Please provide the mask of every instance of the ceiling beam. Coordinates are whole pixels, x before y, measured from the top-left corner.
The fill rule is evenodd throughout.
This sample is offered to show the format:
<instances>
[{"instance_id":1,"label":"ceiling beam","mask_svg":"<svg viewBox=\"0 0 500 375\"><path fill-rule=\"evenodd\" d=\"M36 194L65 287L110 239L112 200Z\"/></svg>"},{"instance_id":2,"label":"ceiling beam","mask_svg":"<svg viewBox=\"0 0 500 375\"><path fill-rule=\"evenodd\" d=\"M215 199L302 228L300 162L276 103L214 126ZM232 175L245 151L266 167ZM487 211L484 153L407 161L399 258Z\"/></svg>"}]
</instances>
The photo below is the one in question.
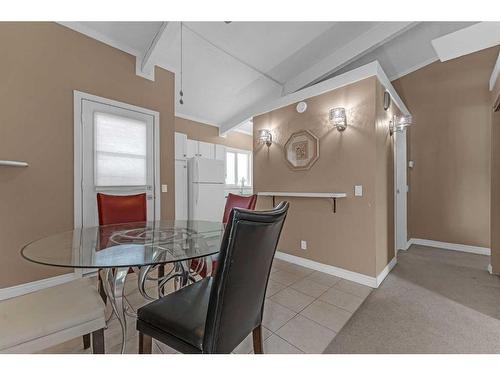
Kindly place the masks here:
<instances>
[{"instance_id":1,"label":"ceiling beam","mask_svg":"<svg viewBox=\"0 0 500 375\"><path fill-rule=\"evenodd\" d=\"M500 22L481 22L465 28L432 40L431 42L439 58L442 62L475 52L484 49L492 47L500 44Z\"/></svg>"},{"instance_id":2,"label":"ceiling beam","mask_svg":"<svg viewBox=\"0 0 500 375\"><path fill-rule=\"evenodd\" d=\"M316 82L338 70L369 52L385 43L416 25L416 22L382 22L357 37L331 54L289 80L284 85L284 95L289 94Z\"/></svg>"},{"instance_id":3,"label":"ceiling beam","mask_svg":"<svg viewBox=\"0 0 500 375\"><path fill-rule=\"evenodd\" d=\"M406 115L410 114L409 110L394 88L377 60L367 64L342 74L287 95L278 98L274 100L269 99L256 104L248 108L221 125L219 129L219 134L225 134L255 116L272 111L279 108L302 101L359 81L375 75L385 88L390 94L393 101L398 108Z\"/></svg>"},{"instance_id":4,"label":"ceiling beam","mask_svg":"<svg viewBox=\"0 0 500 375\"><path fill-rule=\"evenodd\" d=\"M158 61L157 57L160 50L164 51L172 46L174 42L180 27L180 22L162 22L161 26L148 47L143 54L136 56L136 74L140 76L154 81L154 68Z\"/></svg>"}]
</instances>

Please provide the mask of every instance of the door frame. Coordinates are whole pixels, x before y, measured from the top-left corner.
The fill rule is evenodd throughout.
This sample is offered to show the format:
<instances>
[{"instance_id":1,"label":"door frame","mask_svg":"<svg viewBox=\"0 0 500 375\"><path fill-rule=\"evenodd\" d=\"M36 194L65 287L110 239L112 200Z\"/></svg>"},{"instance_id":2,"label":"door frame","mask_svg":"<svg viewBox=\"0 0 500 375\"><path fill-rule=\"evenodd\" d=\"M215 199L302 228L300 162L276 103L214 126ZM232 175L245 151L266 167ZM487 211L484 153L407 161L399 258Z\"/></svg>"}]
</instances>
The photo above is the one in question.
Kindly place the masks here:
<instances>
[{"instance_id":1,"label":"door frame","mask_svg":"<svg viewBox=\"0 0 500 375\"><path fill-rule=\"evenodd\" d=\"M83 101L89 101L112 106L153 116L153 177L154 181L153 186L153 192L155 211L155 220L160 220L161 216L160 171L160 131L159 133L160 116L159 112L122 102L94 95L76 90L73 91L74 99L74 228L81 228L83 221L83 185L83 139L82 135L83 125Z\"/></svg>"},{"instance_id":2,"label":"door frame","mask_svg":"<svg viewBox=\"0 0 500 375\"><path fill-rule=\"evenodd\" d=\"M394 225L395 229L394 236L395 256L399 250L408 250L408 233L407 229L408 219L408 194L409 190L408 185L408 179L407 161L408 157L407 142L407 133L406 129L401 132L394 132L393 136L394 140L393 144L394 146L393 154L394 162ZM403 198L404 204L404 215L402 218L398 213L398 195L397 191L398 187L398 173L399 167L404 167L405 172L403 176L404 192ZM405 150L403 159L397 157L397 150L398 136L405 145ZM399 231L404 231L403 235L405 239L402 248L398 248L398 243Z\"/></svg>"}]
</instances>

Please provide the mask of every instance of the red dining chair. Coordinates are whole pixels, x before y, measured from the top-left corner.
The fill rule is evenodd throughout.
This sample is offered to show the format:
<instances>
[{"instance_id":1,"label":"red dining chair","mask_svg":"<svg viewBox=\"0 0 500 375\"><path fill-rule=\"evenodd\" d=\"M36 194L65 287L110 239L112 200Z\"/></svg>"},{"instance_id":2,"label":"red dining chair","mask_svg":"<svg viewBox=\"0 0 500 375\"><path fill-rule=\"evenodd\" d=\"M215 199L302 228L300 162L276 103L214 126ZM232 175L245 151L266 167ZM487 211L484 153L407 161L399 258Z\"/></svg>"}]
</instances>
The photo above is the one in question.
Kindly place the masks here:
<instances>
[{"instance_id":1,"label":"red dining chair","mask_svg":"<svg viewBox=\"0 0 500 375\"><path fill-rule=\"evenodd\" d=\"M146 221L147 208L146 207L146 195L145 193L133 195L111 195L99 193L97 195L97 201L99 225L102 226L117 224L122 224ZM100 249L108 248L108 241L113 232L117 228L108 228L104 227L99 229L100 235Z\"/></svg>"},{"instance_id":2,"label":"red dining chair","mask_svg":"<svg viewBox=\"0 0 500 375\"><path fill-rule=\"evenodd\" d=\"M257 196L256 194L248 196L242 196L230 193L229 192L226 202L224 210L223 220L222 221L225 226L229 219L231 212L233 208L242 208L247 209L254 210L256 205L257 200ZM191 263L191 269L196 271L203 278L207 276L207 265L205 259L194 259ZM215 271L218 263L218 255L213 255L211 261L212 259L212 275Z\"/></svg>"},{"instance_id":3,"label":"red dining chair","mask_svg":"<svg viewBox=\"0 0 500 375\"><path fill-rule=\"evenodd\" d=\"M99 225L122 224L122 223L139 222L146 221L146 216L147 212L146 205L146 195L145 193L133 195L110 195L98 193L97 198Z\"/></svg>"},{"instance_id":4,"label":"red dining chair","mask_svg":"<svg viewBox=\"0 0 500 375\"><path fill-rule=\"evenodd\" d=\"M117 224L122 224L138 222L145 222L147 217L146 198L146 194L144 193L133 195L110 195L101 193L97 193L97 201L99 225L102 226ZM109 228L103 227L99 229L99 240L100 244L99 248L102 249L109 247L109 240L111 236L116 229L113 226ZM106 296L103 290L102 281L99 273L99 292L105 302ZM129 273L134 272L130 268Z\"/></svg>"},{"instance_id":5,"label":"red dining chair","mask_svg":"<svg viewBox=\"0 0 500 375\"><path fill-rule=\"evenodd\" d=\"M226 201L223 218L223 224L227 224L232 208L243 208L247 209L254 210L256 205L257 200L257 196L256 194L249 196L242 196L230 193L229 193Z\"/></svg>"},{"instance_id":6,"label":"red dining chair","mask_svg":"<svg viewBox=\"0 0 500 375\"><path fill-rule=\"evenodd\" d=\"M118 224L138 222L146 221L147 210L146 205L146 193L131 195L112 195L97 193L97 198L98 218L100 226ZM104 228L99 228L99 236L100 250L108 247L109 239L113 232L113 228ZM105 304L107 300L99 271L98 273L98 290ZM84 348L90 347L90 335L83 335ZM129 269L129 273L134 271Z\"/></svg>"}]
</instances>

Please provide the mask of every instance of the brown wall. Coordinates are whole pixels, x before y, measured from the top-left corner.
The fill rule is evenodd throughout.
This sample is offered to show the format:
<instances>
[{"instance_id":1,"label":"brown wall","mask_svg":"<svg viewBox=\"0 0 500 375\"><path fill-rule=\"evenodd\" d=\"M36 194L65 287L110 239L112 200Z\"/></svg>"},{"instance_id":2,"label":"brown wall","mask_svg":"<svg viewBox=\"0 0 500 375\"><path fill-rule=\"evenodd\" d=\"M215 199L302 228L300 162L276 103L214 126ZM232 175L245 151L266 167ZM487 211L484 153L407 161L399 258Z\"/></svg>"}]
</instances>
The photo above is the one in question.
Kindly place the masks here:
<instances>
[{"instance_id":1,"label":"brown wall","mask_svg":"<svg viewBox=\"0 0 500 375\"><path fill-rule=\"evenodd\" d=\"M135 57L108 46L55 23L0 23L0 49L5 52L0 60L0 159L24 160L30 164L26 169L0 167L0 288L6 287L57 275L68 271L30 263L20 257L19 252L22 245L36 238L73 228L73 89L151 109L160 112L161 174L161 183L174 186L173 151L174 111L174 74L157 68L154 82L135 76ZM162 218L172 218L174 210L174 197L172 193L162 194Z\"/></svg>"},{"instance_id":2,"label":"brown wall","mask_svg":"<svg viewBox=\"0 0 500 375\"><path fill-rule=\"evenodd\" d=\"M490 262L492 266L493 273L500 274L500 109L493 111L498 108L498 105L500 98L500 75L497 80L491 96L490 106L491 112L491 187L491 258Z\"/></svg>"},{"instance_id":3,"label":"brown wall","mask_svg":"<svg viewBox=\"0 0 500 375\"><path fill-rule=\"evenodd\" d=\"M252 150L253 144L252 136L234 131L230 132L226 137L219 137L219 130L217 127L194 121L178 117L175 117L175 131L182 133L187 134L188 138L194 140L217 144L221 144L230 147L246 150Z\"/></svg>"},{"instance_id":4,"label":"brown wall","mask_svg":"<svg viewBox=\"0 0 500 375\"><path fill-rule=\"evenodd\" d=\"M391 152L388 124L375 130L376 106L381 104L376 92L378 81L373 77L306 100L308 107L306 113L298 114L295 109L295 104L281 108L254 118L254 191L347 192L348 198L337 200L337 214L332 213L332 203L325 199L287 198L291 205L279 246L280 250L290 254L372 276L377 275L376 249L378 245L386 258L393 254L394 236L390 241L386 236L393 232L385 227L393 220L393 210L385 209L376 213L377 198L382 203L389 192L382 192L392 180L385 175L393 168L386 158ZM320 140L320 158L309 171L293 171L287 166L283 152L283 147L291 133L304 129L311 130ZM339 106L346 108L349 126L344 132L340 133L329 124L328 109ZM267 128L272 130L274 143L268 148L255 142L258 129ZM259 197L258 208L271 207L270 198ZM363 185L363 197L353 197L353 189L356 184ZM300 240L308 240L308 251L300 250ZM378 163L383 164L380 181L376 178ZM375 225L376 216L384 218L379 227ZM383 237L376 241L376 228L380 229ZM376 191L379 181L381 191Z\"/></svg>"},{"instance_id":5,"label":"brown wall","mask_svg":"<svg viewBox=\"0 0 500 375\"><path fill-rule=\"evenodd\" d=\"M415 167L409 171L408 230L409 237L485 247L490 247L490 123L491 109L488 83L499 49L496 47L445 62L436 62L396 80L393 84L414 117L415 123L409 130L408 159L415 161Z\"/></svg>"}]
</instances>

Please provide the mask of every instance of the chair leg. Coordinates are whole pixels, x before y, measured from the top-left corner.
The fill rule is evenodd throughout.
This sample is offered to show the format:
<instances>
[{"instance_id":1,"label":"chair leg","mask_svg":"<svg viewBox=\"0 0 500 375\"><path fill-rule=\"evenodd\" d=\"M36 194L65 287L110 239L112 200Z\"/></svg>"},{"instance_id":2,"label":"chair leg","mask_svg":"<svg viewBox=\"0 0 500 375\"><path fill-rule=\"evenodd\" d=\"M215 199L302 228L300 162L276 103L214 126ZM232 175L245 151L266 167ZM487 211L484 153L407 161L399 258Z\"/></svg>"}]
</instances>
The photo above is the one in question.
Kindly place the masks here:
<instances>
[{"instance_id":1,"label":"chair leg","mask_svg":"<svg viewBox=\"0 0 500 375\"><path fill-rule=\"evenodd\" d=\"M144 334L141 332L139 332L139 354L152 354L152 337Z\"/></svg>"},{"instance_id":2,"label":"chair leg","mask_svg":"<svg viewBox=\"0 0 500 375\"><path fill-rule=\"evenodd\" d=\"M83 336L83 343L84 349L86 349L90 348L91 343L91 339L90 334L86 334L84 335Z\"/></svg>"},{"instance_id":3,"label":"chair leg","mask_svg":"<svg viewBox=\"0 0 500 375\"><path fill-rule=\"evenodd\" d=\"M255 328L252 332L253 338L253 343L254 353L257 354L263 354L262 332L262 327L260 324L259 326Z\"/></svg>"},{"instance_id":4,"label":"chair leg","mask_svg":"<svg viewBox=\"0 0 500 375\"><path fill-rule=\"evenodd\" d=\"M96 331L92 332L91 337L92 335L92 348L93 354L105 354L104 330L103 328Z\"/></svg>"}]
</instances>

